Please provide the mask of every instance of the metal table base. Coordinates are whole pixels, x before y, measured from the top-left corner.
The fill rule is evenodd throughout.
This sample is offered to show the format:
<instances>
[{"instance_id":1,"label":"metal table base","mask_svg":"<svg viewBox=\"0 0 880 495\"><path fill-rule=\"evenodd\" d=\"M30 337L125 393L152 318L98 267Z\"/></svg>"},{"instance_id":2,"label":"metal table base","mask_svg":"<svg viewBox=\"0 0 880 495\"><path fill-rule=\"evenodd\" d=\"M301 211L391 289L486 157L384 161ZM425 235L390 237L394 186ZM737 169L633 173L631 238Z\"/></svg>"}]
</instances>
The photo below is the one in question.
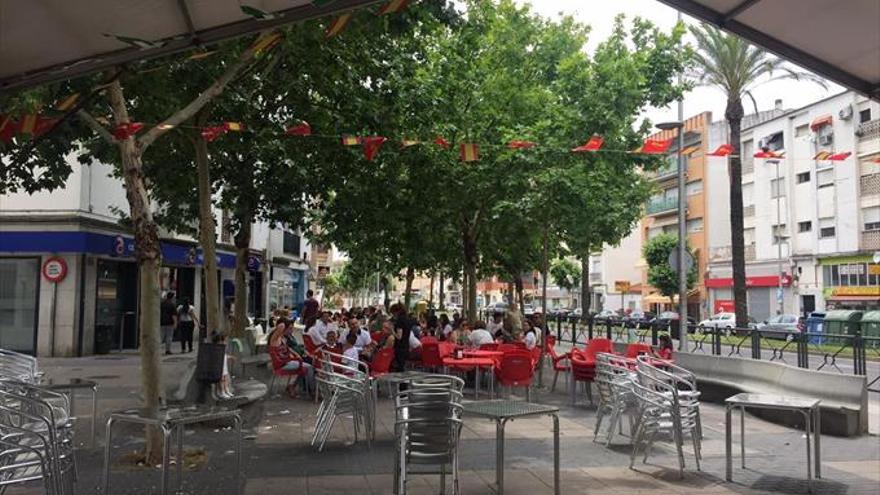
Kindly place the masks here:
<instances>
[{"instance_id":1,"label":"metal table base","mask_svg":"<svg viewBox=\"0 0 880 495\"><path fill-rule=\"evenodd\" d=\"M75 416L75 396L77 391L82 390L87 390L91 392L92 405L91 432L91 447L95 447L96 441L97 419L98 414L97 407L97 392L98 384L94 381L75 378L67 381L58 381L50 380L40 386L47 389L68 394L70 405L70 411L71 415Z\"/></svg>"}]
</instances>

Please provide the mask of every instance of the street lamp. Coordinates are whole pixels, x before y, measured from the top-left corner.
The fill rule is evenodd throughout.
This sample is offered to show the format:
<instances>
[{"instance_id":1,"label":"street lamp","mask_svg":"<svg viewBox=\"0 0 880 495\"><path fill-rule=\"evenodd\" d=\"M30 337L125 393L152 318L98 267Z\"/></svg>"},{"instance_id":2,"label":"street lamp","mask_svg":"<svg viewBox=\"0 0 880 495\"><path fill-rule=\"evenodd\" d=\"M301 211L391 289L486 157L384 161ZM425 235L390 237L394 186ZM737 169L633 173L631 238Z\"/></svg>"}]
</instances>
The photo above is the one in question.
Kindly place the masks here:
<instances>
[{"instance_id":1,"label":"street lamp","mask_svg":"<svg viewBox=\"0 0 880 495\"><path fill-rule=\"evenodd\" d=\"M677 137L677 161L678 195L678 234L679 240L678 245L677 268L679 280L679 351L687 351L688 328L687 323L687 291L686 254L686 213L687 207L686 184L686 171L682 153L683 147L683 133L682 110L680 106L679 111L679 121L673 121L661 123L656 126L659 130L670 131L676 131Z\"/></svg>"},{"instance_id":2,"label":"street lamp","mask_svg":"<svg viewBox=\"0 0 880 495\"><path fill-rule=\"evenodd\" d=\"M782 254L782 245L783 241L788 239L781 229L781 202L783 187L780 174L780 159L766 160L765 162L775 164L776 174L775 181L777 189L775 196L776 204L776 224L774 234L774 238L777 245L778 267L777 310L780 315L784 313L784 309L783 276L784 276ZM763 148L765 152L769 150L768 148ZM789 246L789 255L791 255L791 249Z\"/></svg>"}]
</instances>

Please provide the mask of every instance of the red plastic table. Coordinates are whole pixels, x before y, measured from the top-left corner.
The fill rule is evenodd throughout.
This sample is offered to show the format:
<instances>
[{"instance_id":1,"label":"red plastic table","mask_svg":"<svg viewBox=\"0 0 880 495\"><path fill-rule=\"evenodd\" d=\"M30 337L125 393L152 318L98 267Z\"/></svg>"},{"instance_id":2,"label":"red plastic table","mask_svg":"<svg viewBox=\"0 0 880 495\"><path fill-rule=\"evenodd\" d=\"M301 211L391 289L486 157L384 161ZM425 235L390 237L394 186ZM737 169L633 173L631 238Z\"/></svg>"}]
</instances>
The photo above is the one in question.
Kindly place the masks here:
<instances>
[{"instance_id":1,"label":"red plastic table","mask_svg":"<svg viewBox=\"0 0 880 495\"><path fill-rule=\"evenodd\" d=\"M493 369L496 363L495 358L485 357L466 357L462 359L456 359L453 357L444 357L443 362L444 368L455 368L466 372L471 369L475 369L475 381L474 398L478 400L481 378L481 369L484 367ZM494 373L490 382L490 394L494 394Z\"/></svg>"}]
</instances>

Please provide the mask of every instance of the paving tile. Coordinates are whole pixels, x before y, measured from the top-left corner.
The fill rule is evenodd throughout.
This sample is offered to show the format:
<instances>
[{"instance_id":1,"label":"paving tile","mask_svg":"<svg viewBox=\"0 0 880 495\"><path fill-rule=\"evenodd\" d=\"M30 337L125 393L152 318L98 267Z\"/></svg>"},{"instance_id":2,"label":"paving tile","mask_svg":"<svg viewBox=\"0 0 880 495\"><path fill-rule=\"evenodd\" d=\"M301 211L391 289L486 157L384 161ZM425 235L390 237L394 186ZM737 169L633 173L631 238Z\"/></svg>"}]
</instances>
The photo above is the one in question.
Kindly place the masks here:
<instances>
[{"instance_id":1,"label":"paving tile","mask_svg":"<svg viewBox=\"0 0 880 495\"><path fill-rule=\"evenodd\" d=\"M876 460L854 461L832 461L823 463L823 468L828 467L851 474L878 483L877 488L877 493L880 493L880 461Z\"/></svg>"}]
</instances>

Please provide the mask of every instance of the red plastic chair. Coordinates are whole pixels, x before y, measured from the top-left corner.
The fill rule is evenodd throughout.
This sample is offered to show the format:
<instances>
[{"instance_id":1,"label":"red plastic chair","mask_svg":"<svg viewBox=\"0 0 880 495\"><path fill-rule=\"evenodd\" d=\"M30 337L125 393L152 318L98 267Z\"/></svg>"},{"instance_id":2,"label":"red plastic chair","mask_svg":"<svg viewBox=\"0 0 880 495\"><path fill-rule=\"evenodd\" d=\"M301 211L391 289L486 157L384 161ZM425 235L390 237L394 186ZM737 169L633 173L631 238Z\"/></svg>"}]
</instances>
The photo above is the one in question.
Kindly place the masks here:
<instances>
[{"instance_id":1,"label":"red plastic chair","mask_svg":"<svg viewBox=\"0 0 880 495\"><path fill-rule=\"evenodd\" d=\"M586 388L587 395L592 405L592 398L591 385L595 378L595 359L589 360L586 352L577 349L573 349L570 354L571 378L570 389L571 399L571 405L576 405L576 391L578 382L584 383Z\"/></svg>"},{"instance_id":2,"label":"red plastic chair","mask_svg":"<svg viewBox=\"0 0 880 495\"><path fill-rule=\"evenodd\" d=\"M481 350L495 351L499 350L499 344L497 343L485 343L487 344L483 344L478 348Z\"/></svg>"},{"instance_id":3,"label":"red plastic chair","mask_svg":"<svg viewBox=\"0 0 880 495\"><path fill-rule=\"evenodd\" d=\"M373 331L375 332L371 332L371 340L378 343L384 333L381 331Z\"/></svg>"},{"instance_id":4,"label":"red plastic chair","mask_svg":"<svg viewBox=\"0 0 880 495\"><path fill-rule=\"evenodd\" d=\"M272 376L269 387L270 397L274 390L274 385L276 377L287 377L287 386L289 387L291 380L295 377L301 377L306 375L306 370L302 363L298 370L287 370L283 368L287 363L293 360L288 354L282 352L278 347L270 346L269 351Z\"/></svg>"},{"instance_id":5,"label":"red plastic chair","mask_svg":"<svg viewBox=\"0 0 880 495\"><path fill-rule=\"evenodd\" d=\"M613 354L613 345L612 341L606 338L594 338L588 342L587 346L584 352L588 361L590 361L595 368L596 355L600 353L606 353Z\"/></svg>"},{"instance_id":6,"label":"red plastic chair","mask_svg":"<svg viewBox=\"0 0 880 495\"><path fill-rule=\"evenodd\" d=\"M555 348L556 339L552 336L547 336L547 351L552 361L554 372L555 372L553 382L551 389L551 392L555 390L558 378L560 372L567 373L571 370L569 365L570 357L569 353L558 354ZM566 375L566 381L568 384L568 375Z\"/></svg>"},{"instance_id":7,"label":"red plastic chair","mask_svg":"<svg viewBox=\"0 0 880 495\"><path fill-rule=\"evenodd\" d=\"M434 336L427 335L423 337L420 340L423 345L429 343L439 343L439 340Z\"/></svg>"},{"instance_id":8,"label":"red plastic chair","mask_svg":"<svg viewBox=\"0 0 880 495\"><path fill-rule=\"evenodd\" d=\"M386 348L379 351L374 355L369 367L370 377L372 378L376 378L389 372L394 358L394 348Z\"/></svg>"},{"instance_id":9,"label":"red plastic chair","mask_svg":"<svg viewBox=\"0 0 880 495\"><path fill-rule=\"evenodd\" d=\"M423 343L422 348L421 357L422 367L428 369L439 369L443 367L441 348L441 343Z\"/></svg>"},{"instance_id":10,"label":"red plastic chair","mask_svg":"<svg viewBox=\"0 0 880 495\"><path fill-rule=\"evenodd\" d=\"M317 346L309 335L304 333L302 337L303 337L303 341L307 354L314 359L316 358L318 353L317 350Z\"/></svg>"},{"instance_id":11,"label":"red plastic chair","mask_svg":"<svg viewBox=\"0 0 880 495\"><path fill-rule=\"evenodd\" d=\"M536 346L532 349L528 351L531 353L533 365L537 371L537 368L540 362L541 354L541 348L540 346Z\"/></svg>"},{"instance_id":12,"label":"red plastic chair","mask_svg":"<svg viewBox=\"0 0 880 495\"><path fill-rule=\"evenodd\" d=\"M627 358L632 359L636 359L639 355L644 354L649 355L653 355L652 347L648 344L644 343L632 343L627 345L624 355Z\"/></svg>"},{"instance_id":13,"label":"red plastic chair","mask_svg":"<svg viewBox=\"0 0 880 495\"><path fill-rule=\"evenodd\" d=\"M534 367L532 361L532 354L526 350L511 350L503 355L499 366L496 370L495 374L497 382L502 386L513 387L526 387L526 395L527 401L530 401L530 388L532 379L534 375Z\"/></svg>"}]
</instances>

